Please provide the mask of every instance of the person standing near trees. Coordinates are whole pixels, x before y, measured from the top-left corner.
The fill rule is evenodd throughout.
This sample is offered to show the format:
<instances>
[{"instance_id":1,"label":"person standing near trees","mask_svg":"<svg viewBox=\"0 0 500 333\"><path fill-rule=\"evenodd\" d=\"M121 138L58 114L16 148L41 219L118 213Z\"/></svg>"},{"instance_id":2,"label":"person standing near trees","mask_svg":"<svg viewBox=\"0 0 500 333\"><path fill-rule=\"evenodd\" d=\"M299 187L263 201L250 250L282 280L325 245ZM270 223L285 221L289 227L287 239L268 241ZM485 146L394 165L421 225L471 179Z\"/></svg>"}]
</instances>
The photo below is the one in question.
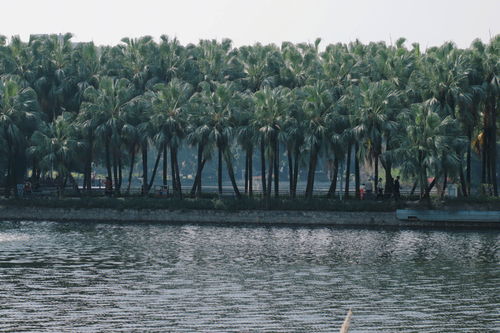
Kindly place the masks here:
<instances>
[{"instance_id":1,"label":"person standing near trees","mask_svg":"<svg viewBox=\"0 0 500 333\"><path fill-rule=\"evenodd\" d=\"M384 186L383 188L382 178L379 178L378 183L377 181L377 185L376 192L377 192L376 197L378 199L383 199L383 192Z\"/></svg>"},{"instance_id":2,"label":"person standing near trees","mask_svg":"<svg viewBox=\"0 0 500 333\"><path fill-rule=\"evenodd\" d=\"M397 176L394 182L394 198L397 200L401 199L400 198L400 182L399 180L400 178L401 177Z\"/></svg>"}]
</instances>

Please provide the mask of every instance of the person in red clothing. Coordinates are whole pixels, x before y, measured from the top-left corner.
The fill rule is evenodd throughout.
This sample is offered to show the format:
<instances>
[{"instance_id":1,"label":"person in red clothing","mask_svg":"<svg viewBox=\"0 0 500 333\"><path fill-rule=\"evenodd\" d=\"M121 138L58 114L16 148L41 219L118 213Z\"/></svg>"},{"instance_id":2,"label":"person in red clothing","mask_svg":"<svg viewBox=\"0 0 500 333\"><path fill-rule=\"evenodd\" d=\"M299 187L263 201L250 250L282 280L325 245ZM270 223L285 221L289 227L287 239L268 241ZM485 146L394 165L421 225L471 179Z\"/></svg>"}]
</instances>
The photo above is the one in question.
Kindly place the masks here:
<instances>
[{"instance_id":1,"label":"person in red clothing","mask_svg":"<svg viewBox=\"0 0 500 333\"><path fill-rule=\"evenodd\" d=\"M109 197L111 197L113 193L113 188L112 179L111 181L110 177L106 177L105 184L105 195Z\"/></svg>"}]
</instances>

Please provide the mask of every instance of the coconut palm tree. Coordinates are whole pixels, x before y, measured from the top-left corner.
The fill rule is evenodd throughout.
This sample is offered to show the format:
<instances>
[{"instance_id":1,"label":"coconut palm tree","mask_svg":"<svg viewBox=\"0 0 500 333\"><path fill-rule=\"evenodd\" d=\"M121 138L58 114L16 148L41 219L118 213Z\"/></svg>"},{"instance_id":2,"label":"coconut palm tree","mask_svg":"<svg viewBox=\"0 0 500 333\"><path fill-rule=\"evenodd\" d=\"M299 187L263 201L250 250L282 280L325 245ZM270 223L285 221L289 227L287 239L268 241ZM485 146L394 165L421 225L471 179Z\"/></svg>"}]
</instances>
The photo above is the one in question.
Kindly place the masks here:
<instances>
[{"instance_id":1,"label":"coconut palm tree","mask_svg":"<svg viewBox=\"0 0 500 333\"><path fill-rule=\"evenodd\" d=\"M471 95L467 89L469 68L464 54L451 43L447 43L438 48L431 48L419 64L419 71L417 71L415 77L422 99L438 106L438 112L444 117L449 115L456 120L460 110L459 105L471 104ZM461 188L463 195L467 196L467 187L462 167L460 172Z\"/></svg>"},{"instance_id":2,"label":"coconut palm tree","mask_svg":"<svg viewBox=\"0 0 500 333\"><path fill-rule=\"evenodd\" d=\"M363 80L360 86L360 96L362 100L361 104L355 115L355 121L356 125L354 128L355 135L362 140L361 142L365 147L368 154L367 159L374 167L375 188L377 188L379 176L379 158L382 153L382 145L385 133L389 132L395 128L397 123L389 117L397 99L399 94L392 84L388 81L370 82Z\"/></svg>"},{"instance_id":3,"label":"coconut palm tree","mask_svg":"<svg viewBox=\"0 0 500 333\"><path fill-rule=\"evenodd\" d=\"M68 77L71 73L71 58L73 47L71 40L73 34L67 33L63 35L31 35L29 44L35 57L34 67L35 69L35 77L32 85L37 94L41 110L46 114L49 119L54 120L66 109L68 103L71 98L70 89L70 81Z\"/></svg>"},{"instance_id":4,"label":"coconut palm tree","mask_svg":"<svg viewBox=\"0 0 500 333\"><path fill-rule=\"evenodd\" d=\"M500 53L500 36L496 35L491 41L489 45L485 45L478 41L475 41L472 46L473 64L473 73L476 78L476 86L479 85L480 95L480 100L482 127L478 138L481 145L482 168L481 177L481 182L492 184L494 196L498 196L498 187L496 174L497 129L497 121L498 102L500 94L500 65L498 60Z\"/></svg>"},{"instance_id":5,"label":"coconut palm tree","mask_svg":"<svg viewBox=\"0 0 500 333\"><path fill-rule=\"evenodd\" d=\"M279 174L278 170L279 160L279 137L282 129L286 111L288 108L290 100L290 90L285 88L278 87L273 89L266 87L255 94L255 115L251 121L252 126L258 134L261 147L262 179L262 186L264 195L269 198L271 194L271 186L273 178L273 168L274 172L275 196L279 195ZM266 185L265 164L266 155L267 155L268 165L267 183Z\"/></svg>"},{"instance_id":6,"label":"coconut palm tree","mask_svg":"<svg viewBox=\"0 0 500 333\"><path fill-rule=\"evenodd\" d=\"M128 104L134 96L135 92L133 85L127 79L115 79L108 77L102 77L99 81L99 88L90 87L85 90L85 97L86 101L82 105L83 114L87 116L88 126L88 130L92 131L93 140L97 138L101 139L104 144L105 154L105 163L108 177L114 180L116 191L119 192L121 183L121 179L122 157L121 148L122 132L125 122Z\"/></svg>"},{"instance_id":7,"label":"coconut palm tree","mask_svg":"<svg viewBox=\"0 0 500 333\"><path fill-rule=\"evenodd\" d=\"M328 114L333 111L334 101L329 87L322 81L318 81L313 85L304 86L305 97L303 107L304 112L305 142L308 148L310 156L309 161L307 180L306 190L305 194L306 198L311 198L313 193L316 166L321 148L326 144L329 127L327 120Z\"/></svg>"},{"instance_id":8,"label":"coconut palm tree","mask_svg":"<svg viewBox=\"0 0 500 333\"><path fill-rule=\"evenodd\" d=\"M383 80L390 82L398 93L398 97L394 102L388 113L387 117L397 125L386 128L383 135L385 139L385 152L382 153L379 159L385 170L385 187L384 192L388 194L392 193L393 187L392 167L394 162L391 158L391 150L395 148L396 141L392 139L396 133L400 131L404 131L404 125L395 121L399 113L404 111L409 108L412 103L418 102L409 89L409 84L411 76L414 72L417 64L416 60L419 55L418 45L414 43L412 51L407 49L403 44L407 41L403 38L399 38L394 45L387 48L380 48L374 57L377 68Z\"/></svg>"},{"instance_id":9,"label":"coconut palm tree","mask_svg":"<svg viewBox=\"0 0 500 333\"><path fill-rule=\"evenodd\" d=\"M245 173L245 192L252 196L253 194L253 155L256 138L255 128L251 125L251 120L254 111L253 98L253 94L265 86L274 87L279 80L279 73L277 64L281 60L281 54L275 45L262 45L258 43L251 46L243 46L238 51L238 58L243 67L244 76L241 80L247 92L245 100L247 105L243 111L238 114L239 118L240 132L238 136L240 145L246 154Z\"/></svg>"},{"instance_id":10,"label":"coconut palm tree","mask_svg":"<svg viewBox=\"0 0 500 333\"><path fill-rule=\"evenodd\" d=\"M462 143L463 137L457 136L457 121L450 116L443 118L438 113L440 106L431 102L425 102L412 105L411 111L401 115L399 120L407 124L406 133L401 133L399 137L401 144L394 152L397 156L403 173L408 174L415 173L417 176L417 181L420 186L420 192L421 198L425 198L429 196L430 191L435 183L436 179L443 174L446 176L447 165L457 165L459 158L453 146ZM429 186L427 180L427 176L434 174L434 180Z\"/></svg>"},{"instance_id":11,"label":"coconut palm tree","mask_svg":"<svg viewBox=\"0 0 500 333\"><path fill-rule=\"evenodd\" d=\"M295 198L296 196L301 154L304 150L305 136L304 116L303 105L305 96L303 90L300 88L294 88L288 96L289 104L284 113L282 128L279 134L280 139L284 144L286 148L289 174L289 189L290 197Z\"/></svg>"},{"instance_id":12,"label":"coconut palm tree","mask_svg":"<svg viewBox=\"0 0 500 333\"><path fill-rule=\"evenodd\" d=\"M174 79L167 84L158 84L154 86L154 90L150 95L152 102L152 113L150 121L153 125L154 131L154 140L157 144L158 154L156 159L152 177L147 190L152 186L161 154L167 146L170 148L172 169L172 187L175 194L181 197L182 193L177 153L185 134L187 116L188 104L192 94L192 89L190 85L178 79ZM165 159L163 164L166 165Z\"/></svg>"},{"instance_id":13,"label":"coconut palm tree","mask_svg":"<svg viewBox=\"0 0 500 333\"><path fill-rule=\"evenodd\" d=\"M0 78L0 141L6 157L7 171L7 179L6 186L9 190L17 183L23 180L26 169L26 158L25 151L28 139L36 128L40 118L36 92L30 88L22 88L14 76L5 78Z\"/></svg>"},{"instance_id":14,"label":"coconut palm tree","mask_svg":"<svg viewBox=\"0 0 500 333\"><path fill-rule=\"evenodd\" d=\"M222 84L216 86L215 91L211 91L211 87L207 82L201 85L203 90L197 97L202 104L202 116L208 128L203 129L204 135L208 135L208 142L213 143L217 150L217 168L218 190L219 195L222 195L222 160L224 159L229 177L234 191L237 198L241 196L236 182L233 168L231 148L233 136L236 131L236 119L235 114L241 102L240 96L234 91L234 87L230 84Z\"/></svg>"},{"instance_id":15,"label":"coconut palm tree","mask_svg":"<svg viewBox=\"0 0 500 333\"><path fill-rule=\"evenodd\" d=\"M212 144L210 141L210 134L211 130L209 125L206 122L208 115L207 110L204 105L204 99L202 94L198 94L192 97L191 104L192 107L189 108L188 120L187 141L190 145L197 148L197 165L195 179L191 191L191 196L201 196L202 188L202 173L206 162L210 159L212 150L211 148Z\"/></svg>"},{"instance_id":16,"label":"coconut palm tree","mask_svg":"<svg viewBox=\"0 0 500 333\"><path fill-rule=\"evenodd\" d=\"M253 95L252 93L245 93L241 95L241 106L235 116L238 128L237 139L240 146L245 152L245 169L244 173L245 183L245 193L253 197L253 157L255 146L258 143L256 130L252 123L252 120L255 115L255 105Z\"/></svg>"},{"instance_id":17,"label":"coconut palm tree","mask_svg":"<svg viewBox=\"0 0 500 333\"><path fill-rule=\"evenodd\" d=\"M74 121L80 123L81 135L87 140L84 163L84 173L83 188L90 191L92 184L92 165L94 145L92 134L94 126L92 126L92 115L84 115L80 109L81 105L84 100L84 94L86 89L90 87L98 88L100 66L99 65L99 57L97 47L92 43L83 43L79 44L74 48L72 56L72 63L73 71L72 80L75 86L74 93L72 99L73 108L80 114Z\"/></svg>"},{"instance_id":18,"label":"coconut palm tree","mask_svg":"<svg viewBox=\"0 0 500 333\"><path fill-rule=\"evenodd\" d=\"M75 188L79 192L78 186L71 173L72 169L76 166L76 162L80 160L79 157L80 152L84 151L84 142L77 139L77 130L75 126L76 122L74 120L76 115L69 113L64 113L55 119L52 123L46 124L41 128L33 133L31 140L31 146L29 149L29 153L38 159L41 171L56 171L60 182L59 186L63 191L68 178Z\"/></svg>"}]
</instances>

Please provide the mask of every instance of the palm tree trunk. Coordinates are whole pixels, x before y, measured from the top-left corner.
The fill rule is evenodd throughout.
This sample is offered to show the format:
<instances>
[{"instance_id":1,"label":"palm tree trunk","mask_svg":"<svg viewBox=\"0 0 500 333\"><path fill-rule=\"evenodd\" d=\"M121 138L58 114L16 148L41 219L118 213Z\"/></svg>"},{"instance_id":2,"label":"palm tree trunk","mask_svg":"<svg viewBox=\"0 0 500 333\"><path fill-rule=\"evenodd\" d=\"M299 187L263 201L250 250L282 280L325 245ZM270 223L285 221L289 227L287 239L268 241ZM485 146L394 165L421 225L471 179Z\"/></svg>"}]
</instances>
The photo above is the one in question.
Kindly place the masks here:
<instances>
[{"instance_id":1,"label":"palm tree trunk","mask_svg":"<svg viewBox=\"0 0 500 333\"><path fill-rule=\"evenodd\" d=\"M10 140L7 140L8 143L7 148L8 146L7 159L7 170L6 187L5 191L7 196L9 197L11 192L12 187L15 182L14 180L13 182L13 171L14 169L12 163L13 165L13 160L10 142ZM15 191L15 195L17 198L17 191Z\"/></svg>"},{"instance_id":2,"label":"palm tree trunk","mask_svg":"<svg viewBox=\"0 0 500 333\"><path fill-rule=\"evenodd\" d=\"M110 156L110 144L108 139L106 139L105 142L105 160L107 171L107 175L111 181L112 177L111 165Z\"/></svg>"},{"instance_id":3,"label":"palm tree trunk","mask_svg":"<svg viewBox=\"0 0 500 333\"><path fill-rule=\"evenodd\" d=\"M222 149L219 145L218 150L218 163L217 170L218 188L218 192L219 196L222 196L222 190L223 192L222 185Z\"/></svg>"},{"instance_id":4,"label":"palm tree trunk","mask_svg":"<svg viewBox=\"0 0 500 333\"><path fill-rule=\"evenodd\" d=\"M274 158L273 150L271 147L270 151L268 167L267 184L267 188L266 197L269 198L271 197L273 172ZM272 147L272 143L270 146Z\"/></svg>"},{"instance_id":5,"label":"palm tree trunk","mask_svg":"<svg viewBox=\"0 0 500 333\"><path fill-rule=\"evenodd\" d=\"M63 194L67 183L68 178L68 174L67 174L63 176L61 175L59 175L60 181L60 197Z\"/></svg>"},{"instance_id":6,"label":"palm tree trunk","mask_svg":"<svg viewBox=\"0 0 500 333\"><path fill-rule=\"evenodd\" d=\"M148 194L154 182L154 179L156 175L159 164L160 159L163 152L163 146L162 144L159 150L158 148L157 156L155 160L155 162L153 170L149 184L147 188Z\"/></svg>"},{"instance_id":7,"label":"palm tree trunk","mask_svg":"<svg viewBox=\"0 0 500 333\"><path fill-rule=\"evenodd\" d=\"M430 184L425 188L425 192L423 198L428 198L430 197L430 193L435 184L437 180L437 176L435 177L434 177Z\"/></svg>"},{"instance_id":8,"label":"palm tree trunk","mask_svg":"<svg viewBox=\"0 0 500 333\"><path fill-rule=\"evenodd\" d=\"M496 170L497 172L496 163L497 148L496 137L497 128L496 121L497 123L496 116L496 110L495 103L497 102L492 102L491 109L492 121L492 125L490 145L491 152L490 155L490 164L493 188L493 192L494 196L498 197L498 188Z\"/></svg>"},{"instance_id":9,"label":"palm tree trunk","mask_svg":"<svg viewBox=\"0 0 500 333\"><path fill-rule=\"evenodd\" d=\"M190 196L194 197L192 196L200 197L201 195L202 190L201 187L202 171L207 160L208 159L204 158L201 163L199 167L200 168L199 173L197 170L197 172L194 183L191 190L190 195Z\"/></svg>"},{"instance_id":10,"label":"palm tree trunk","mask_svg":"<svg viewBox=\"0 0 500 333\"><path fill-rule=\"evenodd\" d=\"M180 176L180 171L178 161L178 152L176 147L174 150L175 167L176 181L177 182L176 187L178 191L179 198L182 199L183 197L182 190L182 186Z\"/></svg>"},{"instance_id":11,"label":"palm tree trunk","mask_svg":"<svg viewBox=\"0 0 500 333\"><path fill-rule=\"evenodd\" d=\"M419 179L420 177L420 199L423 199L424 197L425 189L427 185L425 180L425 176L424 172L420 172Z\"/></svg>"},{"instance_id":12,"label":"palm tree trunk","mask_svg":"<svg viewBox=\"0 0 500 333\"><path fill-rule=\"evenodd\" d=\"M80 190L78 184L74 178L71 174L71 172L69 172L68 175L70 181L78 196L80 196L81 195Z\"/></svg>"},{"instance_id":13,"label":"palm tree trunk","mask_svg":"<svg viewBox=\"0 0 500 333\"><path fill-rule=\"evenodd\" d=\"M392 170L391 172L392 166L392 162L390 162L386 161L385 172L385 177L386 181L384 190L384 194L386 197L390 197L391 194L394 186L394 181L392 175Z\"/></svg>"},{"instance_id":14,"label":"palm tree trunk","mask_svg":"<svg viewBox=\"0 0 500 333\"><path fill-rule=\"evenodd\" d=\"M146 190L148 179L148 146L147 142L143 142L141 146L142 157L143 173L143 180L142 191L144 195L146 194Z\"/></svg>"},{"instance_id":15,"label":"palm tree trunk","mask_svg":"<svg viewBox=\"0 0 500 333\"><path fill-rule=\"evenodd\" d=\"M466 185L468 194L470 195L471 191L471 148L472 136L472 132L470 129L468 132L468 143L467 147L466 164Z\"/></svg>"},{"instance_id":16,"label":"palm tree trunk","mask_svg":"<svg viewBox=\"0 0 500 333\"><path fill-rule=\"evenodd\" d=\"M170 146L171 164L172 184L172 191L174 195L178 195L178 191L177 186L178 183L176 177L175 158L175 151L174 147Z\"/></svg>"},{"instance_id":17,"label":"palm tree trunk","mask_svg":"<svg viewBox=\"0 0 500 333\"><path fill-rule=\"evenodd\" d=\"M244 191L245 195L248 194L249 181L248 177L249 163L249 153L247 148L245 151L245 161L244 180Z\"/></svg>"},{"instance_id":18,"label":"palm tree trunk","mask_svg":"<svg viewBox=\"0 0 500 333\"><path fill-rule=\"evenodd\" d=\"M447 170L445 167L444 172L443 186L441 194L441 200L443 200L446 192L447 182Z\"/></svg>"},{"instance_id":19,"label":"palm tree trunk","mask_svg":"<svg viewBox=\"0 0 500 333\"><path fill-rule=\"evenodd\" d=\"M487 141L486 129L482 130L484 131L483 141L481 149L482 156L481 171L481 184L486 184L486 174L487 156L488 152L487 151L487 145L486 141Z\"/></svg>"},{"instance_id":20,"label":"palm tree trunk","mask_svg":"<svg viewBox=\"0 0 500 333\"><path fill-rule=\"evenodd\" d=\"M350 175L351 149L351 144L348 144L347 154L346 163L346 172L345 176L346 180L345 187L345 197L348 198L349 196L349 187Z\"/></svg>"},{"instance_id":21,"label":"palm tree trunk","mask_svg":"<svg viewBox=\"0 0 500 333\"><path fill-rule=\"evenodd\" d=\"M89 143L87 159L86 161L87 165L87 187L86 187L88 191L91 191L92 183L92 167L93 147L93 139L91 135L89 138Z\"/></svg>"},{"instance_id":22,"label":"palm tree trunk","mask_svg":"<svg viewBox=\"0 0 500 333\"><path fill-rule=\"evenodd\" d=\"M249 196L252 197L253 195L253 146L251 146L249 150L249 158L248 173L249 191Z\"/></svg>"},{"instance_id":23,"label":"palm tree trunk","mask_svg":"<svg viewBox=\"0 0 500 333\"><path fill-rule=\"evenodd\" d=\"M465 179L464 173L462 167L462 165L460 165L459 177L460 179L461 187L461 191L464 197L466 197L468 196L467 185Z\"/></svg>"},{"instance_id":24,"label":"palm tree trunk","mask_svg":"<svg viewBox=\"0 0 500 333\"><path fill-rule=\"evenodd\" d=\"M118 191L118 182L119 184L118 176L118 172L117 157L117 153L113 147L113 162L112 160L113 173L114 179L113 177L114 183L114 187L116 194Z\"/></svg>"},{"instance_id":25,"label":"palm tree trunk","mask_svg":"<svg viewBox=\"0 0 500 333\"><path fill-rule=\"evenodd\" d=\"M129 171L128 184L127 189L127 193L130 193L131 184L133 172L134 167L135 163L135 148L134 146L131 150L131 159Z\"/></svg>"},{"instance_id":26,"label":"palm tree trunk","mask_svg":"<svg viewBox=\"0 0 500 333\"><path fill-rule=\"evenodd\" d=\"M274 161L274 185L275 197L279 197L279 143L277 139L275 144Z\"/></svg>"},{"instance_id":27,"label":"palm tree trunk","mask_svg":"<svg viewBox=\"0 0 500 333\"><path fill-rule=\"evenodd\" d=\"M83 178L83 189L85 190L87 186L88 180L87 164L86 157L85 157L84 161ZM36 170L34 166L33 168L33 177L37 176L36 175ZM35 166L35 159L33 162Z\"/></svg>"},{"instance_id":28,"label":"palm tree trunk","mask_svg":"<svg viewBox=\"0 0 500 333\"><path fill-rule=\"evenodd\" d=\"M315 174L316 167L318 154L318 148L314 146L313 146L311 150L310 157L309 167L307 181L306 190L305 194L306 198L312 198L314 186Z\"/></svg>"},{"instance_id":29,"label":"palm tree trunk","mask_svg":"<svg viewBox=\"0 0 500 333\"><path fill-rule=\"evenodd\" d=\"M361 196L360 191L360 175L359 156L359 145L356 141L355 146L354 160L355 178L355 192L356 198L360 199Z\"/></svg>"},{"instance_id":30,"label":"palm tree trunk","mask_svg":"<svg viewBox=\"0 0 500 333\"><path fill-rule=\"evenodd\" d=\"M288 162L289 180L289 191L290 197L293 197L293 179L294 181L293 172L293 164L291 148L289 147L287 147L287 156Z\"/></svg>"},{"instance_id":31,"label":"palm tree trunk","mask_svg":"<svg viewBox=\"0 0 500 333\"><path fill-rule=\"evenodd\" d=\"M418 184L418 180L415 180L415 181L410 192L410 196L412 196L414 193ZM392 189L391 192L392 194Z\"/></svg>"},{"instance_id":32,"label":"palm tree trunk","mask_svg":"<svg viewBox=\"0 0 500 333\"><path fill-rule=\"evenodd\" d=\"M123 175L122 171L123 167L122 162L121 153L119 153L118 158L118 184L117 189L118 193L120 191L123 179Z\"/></svg>"},{"instance_id":33,"label":"palm tree trunk","mask_svg":"<svg viewBox=\"0 0 500 333\"><path fill-rule=\"evenodd\" d=\"M299 157L300 151L296 146L296 148L294 151L294 158L293 177L293 193L292 197L295 198L296 196L297 190L297 186L299 171Z\"/></svg>"},{"instance_id":34,"label":"palm tree trunk","mask_svg":"<svg viewBox=\"0 0 500 333\"><path fill-rule=\"evenodd\" d=\"M427 186L426 175L425 176L426 171L424 166L423 168L423 153L421 152L419 152L418 161L419 168L419 172L418 176L419 176L420 189L420 193L419 195L420 199L422 199L425 191L425 187Z\"/></svg>"},{"instance_id":35,"label":"palm tree trunk","mask_svg":"<svg viewBox=\"0 0 500 333\"><path fill-rule=\"evenodd\" d=\"M265 145L263 141L262 140L260 149L261 153L261 174L262 188L262 192L263 196L266 196L267 192L266 185L266 173L265 154Z\"/></svg>"},{"instance_id":36,"label":"palm tree trunk","mask_svg":"<svg viewBox=\"0 0 500 333\"><path fill-rule=\"evenodd\" d=\"M231 157L229 154L229 150L230 149L226 148L224 153L224 157L226 164L229 177L235 194L237 199L238 199L242 196L241 195L237 186L236 182L233 168L232 164Z\"/></svg>"},{"instance_id":37,"label":"palm tree trunk","mask_svg":"<svg viewBox=\"0 0 500 333\"><path fill-rule=\"evenodd\" d=\"M196 170L195 180L191 189L190 194L193 197L196 193L201 192L201 175L204 164L203 153L203 145L202 143L198 143L197 162L197 172ZM200 191L198 191L198 188L200 188Z\"/></svg>"},{"instance_id":38,"label":"palm tree trunk","mask_svg":"<svg viewBox=\"0 0 500 333\"><path fill-rule=\"evenodd\" d=\"M384 189L384 196L389 197L390 197L393 190L394 185L393 183L394 181L392 175L392 161L390 157L386 157L383 159L381 159L381 163L385 171L385 181L386 181ZM386 152L390 151L392 148L390 135L388 132L387 137ZM379 177L376 180L375 189L377 189Z\"/></svg>"},{"instance_id":39,"label":"palm tree trunk","mask_svg":"<svg viewBox=\"0 0 500 333\"><path fill-rule=\"evenodd\" d=\"M333 173L331 182L330 187L328 192L327 197L332 198L335 196L335 195L337 184L338 170L339 162L337 154L335 154L334 158L334 162Z\"/></svg>"},{"instance_id":40,"label":"palm tree trunk","mask_svg":"<svg viewBox=\"0 0 500 333\"><path fill-rule=\"evenodd\" d=\"M163 186L166 186L167 184L168 166L167 150L167 146L164 142L163 147L163 161L162 165L163 169L162 182Z\"/></svg>"}]
</instances>

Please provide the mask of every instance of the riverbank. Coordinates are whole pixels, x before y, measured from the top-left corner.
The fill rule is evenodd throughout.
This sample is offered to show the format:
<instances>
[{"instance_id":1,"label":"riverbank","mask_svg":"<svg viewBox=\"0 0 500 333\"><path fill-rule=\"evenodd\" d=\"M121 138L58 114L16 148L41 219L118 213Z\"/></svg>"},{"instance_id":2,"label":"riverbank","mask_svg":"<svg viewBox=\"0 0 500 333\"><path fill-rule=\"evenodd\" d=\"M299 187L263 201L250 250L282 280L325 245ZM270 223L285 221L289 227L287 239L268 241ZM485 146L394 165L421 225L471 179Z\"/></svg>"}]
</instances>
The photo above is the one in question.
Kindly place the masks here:
<instances>
[{"instance_id":1,"label":"riverbank","mask_svg":"<svg viewBox=\"0 0 500 333\"><path fill-rule=\"evenodd\" d=\"M500 223L479 223L471 221L436 221L402 220L398 219L395 212L354 212L318 211L243 210L238 211L204 210L128 209L121 210L106 208L83 208L79 209L71 208L23 207L8 207L2 206L0 210L0 220L6 221L10 220L21 221L25 220L36 221L68 221L101 222L176 223L190 224L245 225L266 225L326 226L394 228L457 228L496 229L500 228Z\"/></svg>"}]
</instances>

